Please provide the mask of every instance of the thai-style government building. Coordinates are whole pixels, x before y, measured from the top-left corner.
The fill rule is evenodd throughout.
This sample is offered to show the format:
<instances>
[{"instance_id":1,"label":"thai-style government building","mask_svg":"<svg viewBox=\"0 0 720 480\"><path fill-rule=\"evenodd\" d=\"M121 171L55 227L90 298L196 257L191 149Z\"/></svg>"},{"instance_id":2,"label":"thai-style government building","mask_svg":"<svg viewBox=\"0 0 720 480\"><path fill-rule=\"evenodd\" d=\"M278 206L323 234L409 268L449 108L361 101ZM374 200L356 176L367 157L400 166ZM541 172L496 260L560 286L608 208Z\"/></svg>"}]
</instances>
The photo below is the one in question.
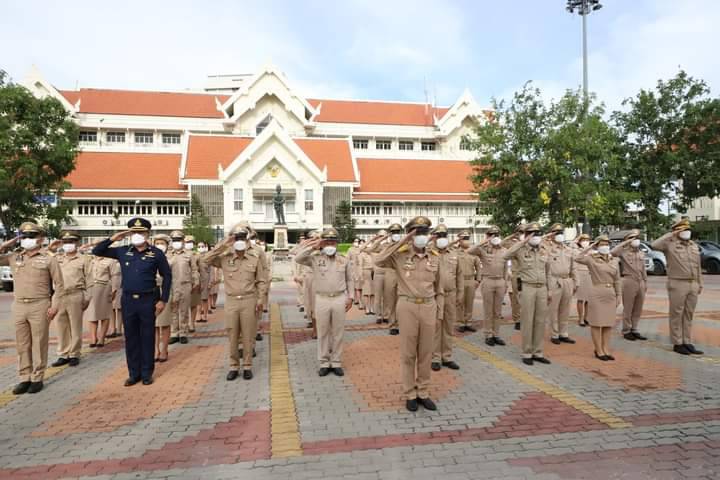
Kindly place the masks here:
<instances>
[{"instance_id":1,"label":"thai-style government building","mask_svg":"<svg viewBox=\"0 0 720 480\"><path fill-rule=\"evenodd\" d=\"M181 227L193 196L201 203L218 235L243 218L271 242L275 220L272 199L277 184L282 187L290 242L301 232L333 224L339 202L350 201L359 236L369 236L393 222L403 223L418 214L448 225L452 232L470 228L477 234L486 228L487 217L481 215L470 178L472 153L468 151L462 137L487 115L467 90L449 108L420 103L306 98L300 95L281 71L270 65L253 75L210 76L205 91L193 92L138 91L83 88L76 90L59 90L34 69L22 83L36 95L58 98L80 127L80 147L76 170L67 178L72 186L63 193L63 200L73 202L73 225L88 237L102 237L123 228L130 216L141 215L152 221L154 230L165 232Z\"/></svg>"}]
</instances>

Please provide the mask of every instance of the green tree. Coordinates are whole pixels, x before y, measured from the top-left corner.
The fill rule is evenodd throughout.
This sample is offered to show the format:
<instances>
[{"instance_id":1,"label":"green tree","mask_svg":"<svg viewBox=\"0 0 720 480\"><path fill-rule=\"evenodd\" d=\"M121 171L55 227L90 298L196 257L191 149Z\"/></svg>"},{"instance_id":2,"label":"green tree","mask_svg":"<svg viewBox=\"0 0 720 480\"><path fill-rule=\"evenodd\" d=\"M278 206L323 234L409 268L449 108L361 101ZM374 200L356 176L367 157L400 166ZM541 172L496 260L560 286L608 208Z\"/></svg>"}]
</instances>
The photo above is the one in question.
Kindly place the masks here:
<instances>
[{"instance_id":1,"label":"green tree","mask_svg":"<svg viewBox=\"0 0 720 480\"><path fill-rule=\"evenodd\" d=\"M194 194L191 199L189 215L183 219L183 226L185 235L190 235L194 236L196 242L205 242L209 244L213 244L215 240L213 231L210 225L210 219L205 213L202 205Z\"/></svg>"},{"instance_id":2,"label":"green tree","mask_svg":"<svg viewBox=\"0 0 720 480\"><path fill-rule=\"evenodd\" d=\"M38 99L22 86L6 81L6 73L0 70L0 220L7 230L14 230L23 220L34 217L46 218L60 214L56 207L39 200L53 194L59 198L69 184L63 180L75 168L78 140L78 127L70 118L60 102L50 97Z\"/></svg>"},{"instance_id":3,"label":"green tree","mask_svg":"<svg viewBox=\"0 0 720 480\"><path fill-rule=\"evenodd\" d=\"M626 99L623 103L627 110L615 112L613 118L622 136L625 152L626 189L636 193L642 221L650 233L655 235L666 228L669 218L660 211L661 204L667 203L682 212L696 199L703 196L716 196L720 191L720 100L710 97L710 91L704 81L695 79L682 70L668 81L659 80L654 90L642 90L634 97Z\"/></svg>"},{"instance_id":4,"label":"green tree","mask_svg":"<svg viewBox=\"0 0 720 480\"><path fill-rule=\"evenodd\" d=\"M352 218L352 207L350 201L341 201L336 210L335 220L334 225L338 232L341 243L351 243L355 235L355 228L356 220Z\"/></svg>"}]
</instances>

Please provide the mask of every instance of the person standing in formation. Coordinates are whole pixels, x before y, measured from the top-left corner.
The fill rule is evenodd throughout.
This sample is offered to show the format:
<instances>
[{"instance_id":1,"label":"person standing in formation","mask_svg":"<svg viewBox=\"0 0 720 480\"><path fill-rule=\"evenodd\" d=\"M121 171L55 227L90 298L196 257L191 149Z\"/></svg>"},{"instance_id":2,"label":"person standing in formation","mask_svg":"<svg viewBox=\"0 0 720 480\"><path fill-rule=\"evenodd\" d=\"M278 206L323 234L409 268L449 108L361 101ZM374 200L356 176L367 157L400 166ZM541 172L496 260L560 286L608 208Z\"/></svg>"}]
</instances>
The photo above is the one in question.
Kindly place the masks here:
<instances>
[{"instance_id":1,"label":"person standing in formation","mask_svg":"<svg viewBox=\"0 0 720 480\"><path fill-rule=\"evenodd\" d=\"M549 317L551 328L551 343L556 344L566 343L571 344L577 343L569 335L568 327L571 303L576 289L575 267L574 256L571 248L564 244L564 225L556 223L551 226L545 242L549 260L548 293L552 300L549 306Z\"/></svg>"},{"instance_id":2,"label":"person standing in formation","mask_svg":"<svg viewBox=\"0 0 720 480\"><path fill-rule=\"evenodd\" d=\"M223 279L222 270L213 266L211 269L211 278L209 302L209 312L213 313L216 308L217 310L217 301L219 293L219 285L223 283Z\"/></svg>"},{"instance_id":3,"label":"person standing in formation","mask_svg":"<svg viewBox=\"0 0 720 480\"><path fill-rule=\"evenodd\" d=\"M521 304L519 300L520 292L518 283L519 275L519 269L514 267L511 260L509 268L510 268L510 282L509 295L511 303L512 320L513 320L515 330L521 330ZM503 242L503 247L510 249L515 245L523 241L525 237L525 224L518 224L513 234Z\"/></svg>"},{"instance_id":4,"label":"person standing in formation","mask_svg":"<svg viewBox=\"0 0 720 480\"><path fill-rule=\"evenodd\" d=\"M610 354L610 342L612 334L612 328L615 323L617 308L620 304L622 293L620 271L618 261L611 256L608 236L601 235L577 257L577 262L587 266L591 277L592 283L588 299L587 318L591 328L591 334L595 350L595 358L604 361L611 361L616 359ZM594 253L590 252L594 246L598 250Z\"/></svg>"},{"instance_id":5,"label":"person standing in formation","mask_svg":"<svg viewBox=\"0 0 720 480\"><path fill-rule=\"evenodd\" d=\"M57 260L41 247L46 233L40 226L31 222L24 222L19 229L19 235L7 241L0 246L0 266L10 266L13 275L14 285L13 294L14 298L11 310L12 320L15 326L19 382L12 391L16 396L27 393L34 394L40 392L43 388L44 375L47 363L49 343L49 325L58 312L57 307L53 305L51 300L52 292L61 292L65 289L62 273ZM1 253L15 245L19 240L20 250L8 253Z\"/></svg>"},{"instance_id":6,"label":"person standing in formation","mask_svg":"<svg viewBox=\"0 0 720 480\"><path fill-rule=\"evenodd\" d=\"M387 245L388 232L385 230L380 230L376 236L370 239L360 251L362 253L367 253L370 257L373 264L372 283L372 287L374 302L374 311L377 315L376 324L388 323L390 321L385 318L385 277L386 273L389 269L382 268L374 265L374 261L378 253L384 249Z\"/></svg>"},{"instance_id":7,"label":"person standing in formation","mask_svg":"<svg viewBox=\"0 0 720 480\"><path fill-rule=\"evenodd\" d=\"M580 253L590 245L590 237L586 234L581 234L575 239L573 247L573 256L575 267L576 283L577 287L576 292L576 305L578 316L578 325L582 327L588 326L587 317L587 305L589 293L592 283L587 266L579 263L576 260Z\"/></svg>"},{"instance_id":8,"label":"person standing in formation","mask_svg":"<svg viewBox=\"0 0 720 480\"><path fill-rule=\"evenodd\" d=\"M362 294L362 286L361 271L359 265L360 243L360 239L355 238L352 245L348 251L348 258L350 261L353 272L353 282L355 290L354 293L354 305L360 305Z\"/></svg>"},{"instance_id":9,"label":"person standing in formation","mask_svg":"<svg viewBox=\"0 0 720 480\"><path fill-rule=\"evenodd\" d=\"M188 333L194 333L196 329L196 324L198 312L201 302L201 290L200 267L199 263L200 257L199 253L194 250L195 246L195 238L191 234L184 237L184 249L190 256L192 260L194 270L197 274L193 281L190 297L190 312L188 326Z\"/></svg>"},{"instance_id":10,"label":"person standing in formation","mask_svg":"<svg viewBox=\"0 0 720 480\"><path fill-rule=\"evenodd\" d=\"M171 242L167 260L173 270L173 300L176 308L173 308L173 317L171 327L171 337L169 342L171 345L176 343L187 344L190 326L191 297L193 289L199 284L199 274L193 253L185 249L185 236L181 230L175 230L170 233Z\"/></svg>"},{"instance_id":11,"label":"person standing in formation","mask_svg":"<svg viewBox=\"0 0 720 480\"><path fill-rule=\"evenodd\" d=\"M476 330L472 325L475 296L478 288L481 284L483 267L480 258L470 253L471 244L470 239L470 234L467 230L459 233L459 242L458 257L463 274L464 284L463 291L458 293L457 332L475 332Z\"/></svg>"},{"instance_id":12,"label":"person standing in formation","mask_svg":"<svg viewBox=\"0 0 720 480\"><path fill-rule=\"evenodd\" d=\"M664 235L651 244L652 249L663 252L667 259L667 287L669 299L669 328L674 351L679 354L686 355L694 354L699 355L704 353L695 348L692 342L692 322L699 295L703 292L703 280L701 267L700 250L697 244L691 240L692 234L690 223L687 219L683 219L672 225L672 231Z\"/></svg>"},{"instance_id":13,"label":"person standing in formation","mask_svg":"<svg viewBox=\"0 0 720 480\"><path fill-rule=\"evenodd\" d=\"M305 312L304 302L305 303L304 297L303 276L303 271L304 267L297 262L293 262L293 280L297 288L297 307L300 312ZM305 234L300 234L297 245L293 247L289 253L294 259L297 253L297 249L299 245L304 244L305 240ZM303 318L307 319L307 313L305 313Z\"/></svg>"},{"instance_id":14,"label":"person standing in formation","mask_svg":"<svg viewBox=\"0 0 720 480\"><path fill-rule=\"evenodd\" d=\"M441 289L444 295L443 312L438 317L434 339L434 348L431 369L438 372L443 367L457 370L461 367L452 359L453 335L453 328L456 322L457 306L457 295L464 290L464 281L458 253L455 249L451 249L446 225L440 224L433 230L434 246L438 249L433 252L438 254L440 259L439 263L441 282Z\"/></svg>"},{"instance_id":15,"label":"person standing in formation","mask_svg":"<svg viewBox=\"0 0 720 480\"><path fill-rule=\"evenodd\" d=\"M547 287L549 274L548 253L542 245L542 232L539 223L531 223L525 228L523 240L515 243L504 255L504 260L511 260L513 271L518 277L516 291L519 295L521 318L522 348L523 362L527 365L532 365L536 362L544 364L551 363L543 354L544 333L548 306L551 300Z\"/></svg>"},{"instance_id":16,"label":"person standing in formation","mask_svg":"<svg viewBox=\"0 0 720 480\"><path fill-rule=\"evenodd\" d=\"M623 326L622 333L625 339L631 341L648 339L638 332L639 319L642 313L647 286L647 274L645 266L645 256L640 247L639 230L633 230L624 236L624 241L611 250L611 255L620 261L620 272L622 280Z\"/></svg>"},{"instance_id":17,"label":"person standing in formation","mask_svg":"<svg viewBox=\"0 0 720 480\"><path fill-rule=\"evenodd\" d=\"M399 335L399 328L396 311L397 305L397 275L394 269L388 268L384 268L385 275L383 289L383 309L384 307L383 317L388 325L390 335ZM399 223L393 223L388 228L388 237L386 246L399 242L403 236L403 228Z\"/></svg>"},{"instance_id":18,"label":"person standing in formation","mask_svg":"<svg viewBox=\"0 0 720 480\"><path fill-rule=\"evenodd\" d=\"M406 408L412 412L417 411L419 404L428 410L436 410L437 406L429 396L429 389L433 344L437 322L442 320L444 309L439 254L426 248L428 244L431 222L427 217L419 216L410 220L405 228L407 233L405 237L387 248L379 254L376 260L378 266L395 270L398 280L398 296L397 313L400 330L400 346L403 395L406 400Z\"/></svg>"},{"instance_id":19,"label":"person standing in formation","mask_svg":"<svg viewBox=\"0 0 720 480\"><path fill-rule=\"evenodd\" d=\"M500 336L500 328L502 317L502 303L507 287L508 271L507 267L508 263L505 257L507 250L503 245L503 240L500 235L500 230L495 226L488 228L485 241L469 249L468 254L478 257L482 264L482 275L481 292L483 303L485 343L489 346L505 346L506 344Z\"/></svg>"},{"instance_id":20,"label":"person standing in formation","mask_svg":"<svg viewBox=\"0 0 720 480\"><path fill-rule=\"evenodd\" d=\"M241 365L238 344L242 336L243 350L242 368L244 380L253 379L252 367L257 325L256 317L257 311L263 311L263 305L259 302L264 296L267 279L264 262L255 250L249 247L249 231L244 226L236 225L225 240L205 255L204 260L212 265L222 269L226 291L225 316L225 325L229 341L229 371L225 379L232 381L238 377Z\"/></svg>"},{"instance_id":21,"label":"person standing in formation","mask_svg":"<svg viewBox=\"0 0 720 480\"><path fill-rule=\"evenodd\" d=\"M106 336L109 338L115 338L123 335L122 311L121 300L122 295L121 282L122 281L120 263L116 260L111 262L111 276L112 302L112 308L110 324L111 332Z\"/></svg>"},{"instance_id":22,"label":"person standing in formation","mask_svg":"<svg viewBox=\"0 0 720 480\"><path fill-rule=\"evenodd\" d=\"M168 349L171 331L171 326L178 307L173 290L176 286L175 281L181 273L179 268L177 268L179 257L172 257L168 259L173 278L169 286L170 292L168 299L169 308L165 308L160 314L156 316L155 327L155 362L163 363L168 360ZM159 234L154 236L153 242L155 247L164 253L166 253L171 242L171 238L163 234ZM163 279L159 274L157 277L157 286L162 297Z\"/></svg>"},{"instance_id":23,"label":"person standing in formation","mask_svg":"<svg viewBox=\"0 0 720 480\"><path fill-rule=\"evenodd\" d=\"M199 317L197 321L199 323L208 323L209 307L209 302L212 278L213 268L212 266L203 261L203 256L209 251L207 243L203 241L199 241L197 249L199 256L199 261L198 265L200 281L200 289L201 301L199 309Z\"/></svg>"},{"instance_id":24,"label":"person standing in formation","mask_svg":"<svg viewBox=\"0 0 720 480\"><path fill-rule=\"evenodd\" d=\"M362 302L360 308L362 310L364 309L367 315L373 315L374 294L373 287L373 278L374 262L368 250L369 243L363 243L360 249L358 264L361 273L362 289Z\"/></svg>"},{"instance_id":25,"label":"person standing in formation","mask_svg":"<svg viewBox=\"0 0 720 480\"><path fill-rule=\"evenodd\" d=\"M346 313L352 307L354 287L352 281L352 268L348 259L337 253L338 234L335 228L326 228L319 237L304 245L295 258L296 262L306 266L312 270L315 295L315 308L317 317L318 359L320 366L318 373L321 377L327 376L331 371L338 376L343 376L342 362L343 340Z\"/></svg>"},{"instance_id":26,"label":"person standing in formation","mask_svg":"<svg viewBox=\"0 0 720 480\"><path fill-rule=\"evenodd\" d=\"M85 318L89 321L91 339L90 348L100 348L104 346L111 316L113 315L112 308L113 302L118 293L113 287L113 272L114 260L97 255L93 252L93 256L91 264L91 277L92 281L90 289L90 301L89 306L85 312Z\"/></svg>"}]
</instances>

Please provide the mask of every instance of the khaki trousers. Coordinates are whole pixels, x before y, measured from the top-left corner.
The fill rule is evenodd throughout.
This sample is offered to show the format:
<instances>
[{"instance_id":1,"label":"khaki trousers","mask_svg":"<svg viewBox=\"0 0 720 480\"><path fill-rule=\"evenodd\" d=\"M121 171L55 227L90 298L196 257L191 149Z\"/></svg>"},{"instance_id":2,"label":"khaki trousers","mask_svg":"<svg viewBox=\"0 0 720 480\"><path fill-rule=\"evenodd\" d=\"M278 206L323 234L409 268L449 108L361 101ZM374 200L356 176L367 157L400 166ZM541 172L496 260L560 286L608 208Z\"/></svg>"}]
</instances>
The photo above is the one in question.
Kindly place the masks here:
<instances>
[{"instance_id":1,"label":"khaki trousers","mask_svg":"<svg viewBox=\"0 0 720 480\"><path fill-rule=\"evenodd\" d=\"M389 328L397 328L398 324L396 312L397 300L397 273L393 270L385 271L385 276L383 286L383 310L382 314L384 319L389 320Z\"/></svg>"},{"instance_id":2,"label":"khaki trousers","mask_svg":"<svg viewBox=\"0 0 720 480\"><path fill-rule=\"evenodd\" d=\"M667 285L669 297L669 327L671 338L673 345L691 344L691 331L692 321L698 298L700 285L697 281L692 280L668 279Z\"/></svg>"},{"instance_id":3,"label":"khaki trousers","mask_svg":"<svg viewBox=\"0 0 720 480\"><path fill-rule=\"evenodd\" d=\"M462 295L456 300L459 307L456 320L457 325L467 326L472 323L475 296L478 287L474 279L472 280L464 280L464 286Z\"/></svg>"},{"instance_id":4,"label":"khaki trousers","mask_svg":"<svg viewBox=\"0 0 720 480\"><path fill-rule=\"evenodd\" d=\"M543 357L543 348L545 325L548 307L547 300L547 286L535 287L523 283L521 292L519 292L519 298L521 313L520 323L521 323L523 358L539 357Z\"/></svg>"},{"instance_id":5,"label":"khaki trousers","mask_svg":"<svg viewBox=\"0 0 720 480\"><path fill-rule=\"evenodd\" d=\"M187 337L189 333L189 328L191 301L191 294L192 286L189 284L182 284L179 289L174 291L178 293L174 297L174 301L178 301L178 306L177 310L173 312L173 317L171 327L171 336L176 337Z\"/></svg>"},{"instance_id":6,"label":"khaki trousers","mask_svg":"<svg viewBox=\"0 0 720 480\"><path fill-rule=\"evenodd\" d=\"M518 276L512 276L511 280L512 284L512 291L510 294L512 317L513 322L517 323L521 321L521 307L519 299L518 284L517 279L518 281Z\"/></svg>"},{"instance_id":7,"label":"khaki trousers","mask_svg":"<svg viewBox=\"0 0 720 480\"><path fill-rule=\"evenodd\" d=\"M372 285L372 289L374 297L374 301L373 310L378 315L382 316L384 311L384 290L385 274L384 270L376 269L373 275Z\"/></svg>"},{"instance_id":8,"label":"khaki trousers","mask_svg":"<svg viewBox=\"0 0 720 480\"><path fill-rule=\"evenodd\" d=\"M442 320L437 320L434 339L434 349L432 359L433 362L446 362L452 360L453 332L453 328L456 322L457 296L457 291L445 291L444 298L444 311Z\"/></svg>"},{"instance_id":9,"label":"khaki trousers","mask_svg":"<svg viewBox=\"0 0 720 480\"><path fill-rule=\"evenodd\" d=\"M645 297L646 282L628 276L622 279L623 316L623 326L622 333L625 334L632 332L637 332L639 320L643 309Z\"/></svg>"},{"instance_id":10,"label":"khaki trousers","mask_svg":"<svg viewBox=\"0 0 720 480\"><path fill-rule=\"evenodd\" d=\"M243 353L242 365L244 370L248 370L252 368L253 353L255 345L255 336L257 332L257 325L255 313L255 309L257 302L257 295L251 294L239 299L237 297L227 296L225 303L225 326L229 341L229 371L238 371L240 367L240 361L238 348L240 336L242 337Z\"/></svg>"},{"instance_id":11,"label":"khaki trousers","mask_svg":"<svg viewBox=\"0 0 720 480\"><path fill-rule=\"evenodd\" d=\"M318 350L318 360L322 369L324 367L335 368L341 367L341 360L343 348L343 339L346 315L345 308L345 295L340 295L332 297L316 294L315 305L315 309L317 322Z\"/></svg>"},{"instance_id":12,"label":"khaki trousers","mask_svg":"<svg viewBox=\"0 0 720 480\"><path fill-rule=\"evenodd\" d=\"M47 312L51 305L50 298L25 303L14 301L11 310L16 333L16 345L18 356L18 369L20 382L30 381L39 382L43 380L47 363L48 353L49 322L47 318Z\"/></svg>"},{"instance_id":13,"label":"khaki trousers","mask_svg":"<svg viewBox=\"0 0 720 480\"><path fill-rule=\"evenodd\" d=\"M397 314L400 331L401 372L404 398L408 400L418 398L429 398L428 388L430 381L434 337L437 320L438 307L434 299L424 304L416 304L400 296L397 305Z\"/></svg>"},{"instance_id":14,"label":"khaki trousers","mask_svg":"<svg viewBox=\"0 0 720 480\"><path fill-rule=\"evenodd\" d=\"M499 333L502 315L502 303L507 287L505 279L483 278L481 286L481 293L483 302L484 318L484 330L486 338L493 337L498 337Z\"/></svg>"},{"instance_id":15,"label":"khaki trousers","mask_svg":"<svg viewBox=\"0 0 720 480\"><path fill-rule=\"evenodd\" d=\"M299 307L301 304L304 308L304 288L303 284L296 284L297 286L297 303Z\"/></svg>"},{"instance_id":16,"label":"khaki trousers","mask_svg":"<svg viewBox=\"0 0 720 480\"><path fill-rule=\"evenodd\" d=\"M574 283L572 279L552 278L549 291L552 298L549 308L549 318L551 326L552 338L557 338L561 337L565 338L569 338L568 328L568 324L573 293Z\"/></svg>"},{"instance_id":17,"label":"khaki trousers","mask_svg":"<svg viewBox=\"0 0 720 480\"><path fill-rule=\"evenodd\" d=\"M55 320L58 333L58 348L57 353L59 357L66 358L79 358L82 345L83 321L83 304L85 300L85 292L79 290L65 295L61 298L58 313Z\"/></svg>"},{"instance_id":18,"label":"khaki trousers","mask_svg":"<svg viewBox=\"0 0 720 480\"><path fill-rule=\"evenodd\" d=\"M303 278L303 292L305 312L309 321L315 316L314 312L314 308L315 298L313 287L313 274L306 274Z\"/></svg>"}]
</instances>

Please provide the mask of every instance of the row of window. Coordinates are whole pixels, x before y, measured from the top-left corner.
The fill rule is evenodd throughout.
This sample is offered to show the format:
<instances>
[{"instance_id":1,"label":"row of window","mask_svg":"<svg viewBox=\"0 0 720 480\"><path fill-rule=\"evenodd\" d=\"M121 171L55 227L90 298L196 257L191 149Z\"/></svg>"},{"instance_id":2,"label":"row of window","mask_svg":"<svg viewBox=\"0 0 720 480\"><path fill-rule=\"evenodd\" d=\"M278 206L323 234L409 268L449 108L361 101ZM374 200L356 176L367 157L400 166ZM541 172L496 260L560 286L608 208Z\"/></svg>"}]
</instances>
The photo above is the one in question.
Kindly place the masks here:
<instances>
[{"instance_id":1,"label":"row of window","mask_svg":"<svg viewBox=\"0 0 720 480\"><path fill-rule=\"evenodd\" d=\"M253 212L260 213L273 206L272 200L272 196L256 196L253 197ZM233 208L235 212L241 212L244 210L243 189L234 189L233 196ZM304 189L304 209L306 212L314 210L314 195L312 189ZM285 199L285 211L289 213L295 213L295 198L287 196Z\"/></svg>"},{"instance_id":2,"label":"row of window","mask_svg":"<svg viewBox=\"0 0 720 480\"><path fill-rule=\"evenodd\" d=\"M116 214L123 216L146 215L171 216L186 216L189 212L187 203L159 201L155 202L147 201L119 201L115 202L109 201L78 201L76 207L76 215L81 216L112 216Z\"/></svg>"},{"instance_id":3,"label":"row of window","mask_svg":"<svg viewBox=\"0 0 720 480\"><path fill-rule=\"evenodd\" d=\"M153 132L133 132L134 142L136 144L153 145L155 138ZM126 132L122 131L107 131L105 134L105 143L126 143ZM162 145L176 145L181 143L181 133L162 133L160 137ZM79 136L79 141L83 143L98 143L98 131L86 130L88 131L80 131Z\"/></svg>"},{"instance_id":4,"label":"row of window","mask_svg":"<svg viewBox=\"0 0 720 480\"><path fill-rule=\"evenodd\" d=\"M382 211L382 216L408 216L413 215L446 216L465 217L484 214L479 207L472 205L449 205L427 204L409 204L404 206L398 205L363 204L353 203L352 210L352 215L357 216L380 216Z\"/></svg>"},{"instance_id":5,"label":"row of window","mask_svg":"<svg viewBox=\"0 0 720 480\"><path fill-rule=\"evenodd\" d=\"M392 140L386 139L377 139L375 142L375 150L392 150ZM353 145L354 149L363 150L369 149L369 139L353 138ZM398 140L398 150L411 151L415 149L415 142L411 140ZM433 151L437 150L437 142L433 141L420 141L420 147L421 151Z\"/></svg>"}]
</instances>

